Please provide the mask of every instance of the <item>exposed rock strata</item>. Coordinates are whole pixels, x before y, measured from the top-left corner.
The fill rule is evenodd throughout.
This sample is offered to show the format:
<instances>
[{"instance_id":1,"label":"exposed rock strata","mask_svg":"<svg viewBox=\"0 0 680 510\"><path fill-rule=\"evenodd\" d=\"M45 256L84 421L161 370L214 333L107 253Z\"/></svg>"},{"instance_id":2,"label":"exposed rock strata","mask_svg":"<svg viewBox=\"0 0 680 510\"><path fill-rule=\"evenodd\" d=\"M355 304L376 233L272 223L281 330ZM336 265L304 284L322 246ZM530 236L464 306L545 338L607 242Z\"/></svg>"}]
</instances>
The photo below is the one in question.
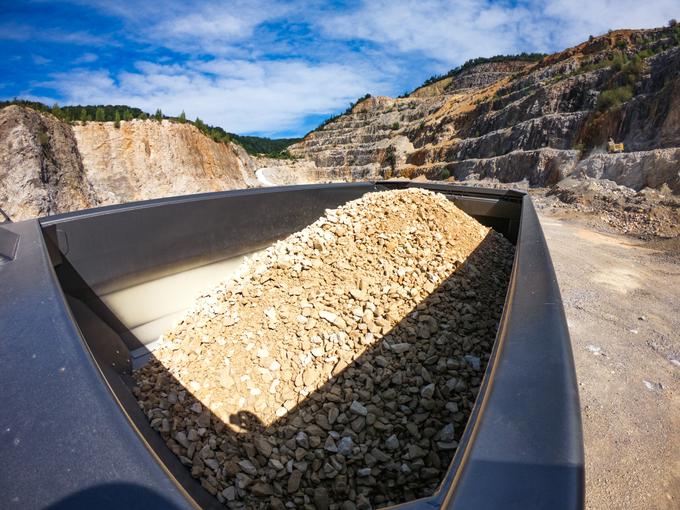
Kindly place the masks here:
<instances>
[{"instance_id":1,"label":"exposed rock strata","mask_svg":"<svg viewBox=\"0 0 680 510\"><path fill-rule=\"evenodd\" d=\"M120 123L120 128L115 128L113 122L92 122L70 125L52 116L24 107L10 106L0 110L0 207L15 221L104 205L171 196L257 186L254 162L240 145L216 143L190 124L136 120Z\"/></svg>"},{"instance_id":2,"label":"exposed rock strata","mask_svg":"<svg viewBox=\"0 0 680 510\"><path fill-rule=\"evenodd\" d=\"M528 180L533 185L548 185L580 168L579 175L602 175L635 188L666 184L677 192L678 170L673 148L680 147L680 50L670 29L616 31L547 57L540 63L504 62L483 64L418 89L405 98L376 97L360 102L349 113L334 120L289 149L293 154L310 159L331 178L339 175L377 178L394 176L444 178L451 175L458 179L490 177L505 182ZM632 88L634 97L619 106L602 111L597 107L600 94L617 86L622 78L610 60L619 52L632 59L644 50L656 53L645 58ZM610 137L621 142L634 154L600 155ZM659 153L656 149L670 149L668 153Z\"/></svg>"},{"instance_id":3,"label":"exposed rock strata","mask_svg":"<svg viewBox=\"0 0 680 510\"><path fill-rule=\"evenodd\" d=\"M112 204L168 196L241 188L255 184L254 167L251 159L242 147L232 144L217 143L208 138L192 125L178 123L135 120L121 123L117 130L112 122L100 123L91 122L73 127L87 177L101 204Z\"/></svg>"},{"instance_id":4,"label":"exposed rock strata","mask_svg":"<svg viewBox=\"0 0 680 510\"><path fill-rule=\"evenodd\" d=\"M98 202L87 180L73 134L69 126L48 115L16 106L10 106L0 110L0 206L13 221L91 207Z\"/></svg>"}]
</instances>

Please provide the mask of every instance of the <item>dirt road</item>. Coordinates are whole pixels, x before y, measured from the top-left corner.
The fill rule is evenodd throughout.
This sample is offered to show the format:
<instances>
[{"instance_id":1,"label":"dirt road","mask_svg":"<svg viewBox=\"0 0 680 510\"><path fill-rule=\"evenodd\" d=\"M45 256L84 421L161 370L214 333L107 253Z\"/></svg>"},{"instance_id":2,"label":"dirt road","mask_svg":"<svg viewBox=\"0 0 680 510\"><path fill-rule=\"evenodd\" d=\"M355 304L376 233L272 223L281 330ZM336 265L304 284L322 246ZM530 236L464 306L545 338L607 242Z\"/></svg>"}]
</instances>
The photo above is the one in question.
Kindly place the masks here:
<instances>
[{"instance_id":1,"label":"dirt road","mask_svg":"<svg viewBox=\"0 0 680 510\"><path fill-rule=\"evenodd\" d=\"M598 233L574 220L563 220L543 213L541 218L560 286L570 330L579 383L586 457L586 508L593 510L680 509L680 256L656 251L631 238Z\"/></svg>"}]
</instances>

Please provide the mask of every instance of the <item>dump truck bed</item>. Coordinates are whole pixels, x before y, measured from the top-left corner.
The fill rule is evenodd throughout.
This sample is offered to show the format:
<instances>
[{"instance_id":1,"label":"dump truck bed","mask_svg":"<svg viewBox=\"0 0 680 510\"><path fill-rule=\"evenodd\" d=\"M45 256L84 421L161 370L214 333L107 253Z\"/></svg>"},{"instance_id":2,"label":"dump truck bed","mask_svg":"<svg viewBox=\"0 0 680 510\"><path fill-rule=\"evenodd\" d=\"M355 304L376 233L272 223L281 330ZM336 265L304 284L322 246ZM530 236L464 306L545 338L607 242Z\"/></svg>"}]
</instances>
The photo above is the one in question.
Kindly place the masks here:
<instances>
[{"instance_id":1,"label":"dump truck bed","mask_svg":"<svg viewBox=\"0 0 680 510\"><path fill-rule=\"evenodd\" d=\"M6 467L0 476L0 503L6 508L209 508L222 506L198 484L150 426L130 390L132 365L144 363L155 334L143 335L117 312L112 296L125 303L126 289L154 288L150 283L165 282L179 275L236 260L312 223L328 208L337 207L368 192L416 186L444 193L467 213L506 236L516 247L514 266L497 337L475 406L447 475L434 496L403 504L399 508L427 508L580 509L584 498L583 454L579 402L569 337L557 283L540 225L529 196L520 192L434 184L389 181L242 190L172 198L102 208L0 226L0 383L3 387L0 452ZM152 321L167 315L165 308Z\"/></svg>"}]
</instances>

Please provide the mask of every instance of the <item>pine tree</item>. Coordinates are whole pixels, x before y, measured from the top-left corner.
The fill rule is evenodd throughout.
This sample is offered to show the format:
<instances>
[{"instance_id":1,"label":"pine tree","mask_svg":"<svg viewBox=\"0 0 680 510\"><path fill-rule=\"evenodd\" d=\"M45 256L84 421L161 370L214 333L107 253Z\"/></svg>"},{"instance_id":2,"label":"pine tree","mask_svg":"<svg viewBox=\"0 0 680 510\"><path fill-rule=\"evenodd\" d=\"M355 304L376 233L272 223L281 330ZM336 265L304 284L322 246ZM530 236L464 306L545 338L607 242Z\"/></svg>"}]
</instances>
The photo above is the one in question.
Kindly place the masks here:
<instances>
[{"instance_id":1,"label":"pine tree","mask_svg":"<svg viewBox=\"0 0 680 510\"><path fill-rule=\"evenodd\" d=\"M179 122L181 123L185 123L186 121L186 116L184 111L182 110L181 114L179 116Z\"/></svg>"},{"instance_id":2,"label":"pine tree","mask_svg":"<svg viewBox=\"0 0 680 510\"><path fill-rule=\"evenodd\" d=\"M154 115L155 119L160 122L163 118L163 115L161 109L157 109Z\"/></svg>"},{"instance_id":3,"label":"pine tree","mask_svg":"<svg viewBox=\"0 0 680 510\"><path fill-rule=\"evenodd\" d=\"M133 118L133 116L130 110L126 109L124 112L124 120L127 121L131 121Z\"/></svg>"},{"instance_id":4,"label":"pine tree","mask_svg":"<svg viewBox=\"0 0 680 510\"><path fill-rule=\"evenodd\" d=\"M97 107L95 113L95 120L98 122L104 122L105 120L105 112L103 108L99 107Z\"/></svg>"},{"instance_id":5,"label":"pine tree","mask_svg":"<svg viewBox=\"0 0 680 510\"><path fill-rule=\"evenodd\" d=\"M58 103L55 102L51 108L51 113L56 117L60 119L64 118L63 117L63 112L59 106Z\"/></svg>"},{"instance_id":6,"label":"pine tree","mask_svg":"<svg viewBox=\"0 0 680 510\"><path fill-rule=\"evenodd\" d=\"M116 109L115 114L114 126L116 129L120 128L121 116L119 111L117 110Z\"/></svg>"},{"instance_id":7,"label":"pine tree","mask_svg":"<svg viewBox=\"0 0 680 510\"><path fill-rule=\"evenodd\" d=\"M80 120L83 124L84 123L88 120L88 116L87 111L85 108L81 108L80 113Z\"/></svg>"}]
</instances>

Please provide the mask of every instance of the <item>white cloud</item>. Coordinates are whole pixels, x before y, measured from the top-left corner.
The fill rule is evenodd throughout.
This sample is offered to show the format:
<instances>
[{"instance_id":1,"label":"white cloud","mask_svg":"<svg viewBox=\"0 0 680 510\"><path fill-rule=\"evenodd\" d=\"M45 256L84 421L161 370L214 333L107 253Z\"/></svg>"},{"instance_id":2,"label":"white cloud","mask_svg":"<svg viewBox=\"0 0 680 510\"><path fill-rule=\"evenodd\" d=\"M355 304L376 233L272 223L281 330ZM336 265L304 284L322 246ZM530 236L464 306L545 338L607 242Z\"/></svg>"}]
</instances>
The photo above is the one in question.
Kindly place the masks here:
<instances>
[{"instance_id":1,"label":"white cloud","mask_svg":"<svg viewBox=\"0 0 680 510\"><path fill-rule=\"evenodd\" d=\"M98 58L98 55L95 54L90 52L86 52L79 57L74 60L74 63L77 65L95 62Z\"/></svg>"},{"instance_id":2,"label":"white cloud","mask_svg":"<svg viewBox=\"0 0 680 510\"><path fill-rule=\"evenodd\" d=\"M653 3L629 0L533 0L514 3L483 0L424 0L416 2L405 0L372 0L363 2L357 10L332 16L319 16L317 22L328 36L340 39L361 39L371 41L398 53L416 52L427 58L436 59L447 65L454 65L473 57L524 51L555 51L582 41L590 34L604 33L609 29L663 26L671 17L680 15L680 6L676 0L660 0Z\"/></svg>"},{"instance_id":3,"label":"white cloud","mask_svg":"<svg viewBox=\"0 0 680 510\"><path fill-rule=\"evenodd\" d=\"M678 0L661 0L651 3L638 0L419 0L363 0L351 8L334 6L318 1L235 0L227 2L217 0L148 2L125 0L67 0L92 7L120 20L123 28L105 39L138 48L136 67L126 71L92 70L100 66L97 53L86 53L73 62L77 65L89 64L89 69L77 68L54 74L48 83L38 84L53 89L62 103L125 103L153 112L157 107L169 114L185 113L236 132L264 132L303 131L304 118L312 114L329 115L364 93L399 93L435 72L441 72L474 57L530 51L557 51L612 28L663 26L669 18L680 17ZM0 38L27 41L37 38L48 41L100 45L105 41L82 32L68 32L5 24L0 26ZM103 62L107 60L106 54L95 49ZM151 63L151 55L163 55Z\"/></svg>"},{"instance_id":4,"label":"white cloud","mask_svg":"<svg viewBox=\"0 0 680 510\"><path fill-rule=\"evenodd\" d=\"M293 9L299 7L304 9L304 3L297 5L293 2L278 2L274 0L234 0L227 2L216 0L205 0L190 2L179 0L167 0L160 4L153 2L94 0L70 0L76 3L86 5L122 19L126 24L126 37L140 41L144 41L191 54L212 55L229 55L240 51L235 45L248 41L258 26L267 21L282 17ZM256 45L258 41L249 41Z\"/></svg>"},{"instance_id":5,"label":"white cloud","mask_svg":"<svg viewBox=\"0 0 680 510\"><path fill-rule=\"evenodd\" d=\"M51 62L51 59L42 56L37 54L32 54L31 57L33 63L40 66L48 64Z\"/></svg>"},{"instance_id":6,"label":"white cloud","mask_svg":"<svg viewBox=\"0 0 680 510\"><path fill-rule=\"evenodd\" d=\"M160 107L166 114L178 115L183 109L190 118L198 117L210 124L218 125L229 131L244 133L250 132L271 133L302 129L304 117L314 114L327 115L343 107L362 94L379 86L379 82L370 69L362 69L331 63L314 65L307 62L294 60L253 62L216 59L208 61L190 61L183 65L162 65L140 61L135 72L122 72L114 77L106 71L81 69L54 75L49 83L36 84L57 90L64 104L130 104L151 112Z\"/></svg>"},{"instance_id":7,"label":"white cloud","mask_svg":"<svg viewBox=\"0 0 680 510\"><path fill-rule=\"evenodd\" d=\"M71 32L60 29L54 28L35 27L30 25L13 23L2 23L0 26L0 40L7 40L19 42L33 42L37 41L64 44L85 45L101 45L107 43L104 38L90 34L86 32Z\"/></svg>"}]
</instances>

